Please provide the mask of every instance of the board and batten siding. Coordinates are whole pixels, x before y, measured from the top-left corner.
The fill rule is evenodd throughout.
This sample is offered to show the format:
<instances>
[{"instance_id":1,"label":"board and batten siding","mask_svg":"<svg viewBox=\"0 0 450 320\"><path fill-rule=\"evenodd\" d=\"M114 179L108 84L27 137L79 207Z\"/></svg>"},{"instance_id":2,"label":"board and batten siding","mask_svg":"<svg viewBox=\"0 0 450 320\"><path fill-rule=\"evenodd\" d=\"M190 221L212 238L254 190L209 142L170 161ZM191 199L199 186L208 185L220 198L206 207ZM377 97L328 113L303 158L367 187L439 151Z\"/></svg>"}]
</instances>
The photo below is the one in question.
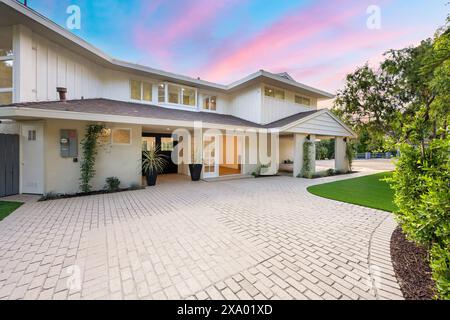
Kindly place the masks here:
<instances>
[{"instance_id":1,"label":"board and batten siding","mask_svg":"<svg viewBox=\"0 0 450 320\"><path fill-rule=\"evenodd\" d=\"M294 133L304 133L320 135L331 136L335 136L346 137L352 134L348 131L327 113L323 113L296 126L290 128L286 131Z\"/></svg>"},{"instance_id":2,"label":"board and batten siding","mask_svg":"<svg viewBox=\"0 0 450 320\"><path fill-rule=\"evenodd\" d=\"M311 108L285 100L278 99L269 97L263 95L262 116L262 124L266 124L288 117L301 112L305 112L310 111L315 109Z\"/></svg>"},{"instance_id":3,"label":"board and batten siding","mask_svg":"<svg viewBox=\"0 0 450 320\"><path fill-rule=\"evenodd\" d=\"M40 36L34 33L29 29L21 25L15 27L15 34L14 49L15 53L18 57L15 73L17 82L15 80L15 88L19 88L16 93L15 102L46 101L53 101L58 99L56 87L67 87L67 99L97 98L102 96L102 78L103 68L85 58L78 56L47 39Z\"/></svg>"},{"instance_id":4,"label":"board and batten siding","mask_svg":"<svg viewBox=\"0 0 450 320\"><path fill-rule=\"evenodd\" d=\"M263 83L262 86L262 106L261 115L262 119L261 123L266 124L288 117L301 112L305 112L317 109L317 99L304 94L298 93ZM266 96L264 93L265 87L275 88L283 91L285 95L285 99L280 99ZM295 103L295 96L297 95L306 97L310 99L311 105L309 106L304 105Z\"/></svg>"},{"instance_id":5,"label":"board and batten siding","mask_svg":"<svg viewBox=\"0 0 450 320\"><path fill-rule=\"evenodd\" d=\"M234 116L253 122L257 123L261 123L261 107L262 103L261 92L261 86L253 86L248 88L245 88L233 94L230 101L229 109L229 113Z\"/></svg>"}]
</instances>

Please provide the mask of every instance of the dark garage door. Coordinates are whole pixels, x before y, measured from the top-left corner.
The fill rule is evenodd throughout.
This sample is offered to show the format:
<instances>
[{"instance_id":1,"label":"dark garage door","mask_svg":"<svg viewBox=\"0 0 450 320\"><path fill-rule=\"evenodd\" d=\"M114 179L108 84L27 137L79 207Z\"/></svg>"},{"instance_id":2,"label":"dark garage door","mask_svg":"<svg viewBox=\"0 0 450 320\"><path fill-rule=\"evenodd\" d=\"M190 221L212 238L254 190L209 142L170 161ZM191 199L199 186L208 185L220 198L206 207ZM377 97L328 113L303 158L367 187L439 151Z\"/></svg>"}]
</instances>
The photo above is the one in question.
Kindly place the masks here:
<instances>
[{"instance_id":1,"label":"dark garage door","mask_svg":"<svg viewBox=\"0 0 450 320\"><path fill-rule=\"evenodd\" d=\"M17 194L19 193L19 135L0 134L0 197L2 197Z\"/></svg>"}]
</instances>

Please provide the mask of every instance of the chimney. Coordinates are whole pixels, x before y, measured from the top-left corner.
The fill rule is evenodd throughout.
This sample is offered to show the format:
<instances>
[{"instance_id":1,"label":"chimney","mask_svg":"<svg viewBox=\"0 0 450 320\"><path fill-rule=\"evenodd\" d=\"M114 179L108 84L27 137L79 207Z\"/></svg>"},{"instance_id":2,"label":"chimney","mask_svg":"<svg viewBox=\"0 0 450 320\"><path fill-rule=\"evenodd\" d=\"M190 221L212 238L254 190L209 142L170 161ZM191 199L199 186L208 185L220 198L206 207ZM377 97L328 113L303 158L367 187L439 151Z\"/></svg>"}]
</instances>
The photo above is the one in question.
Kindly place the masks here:
<instances>
[{"instance_id":1,"label":"chimney","mask_svg":"<svg viewBox=\"0 0 450 320\"><path fill-rule=\"evenodd\" d=\"M63 87L58 87L56 88L58 93L59 93L59 97L60 101L64 102L66 101L66 97L67 89Z\"/></svg>"}]
</instances>

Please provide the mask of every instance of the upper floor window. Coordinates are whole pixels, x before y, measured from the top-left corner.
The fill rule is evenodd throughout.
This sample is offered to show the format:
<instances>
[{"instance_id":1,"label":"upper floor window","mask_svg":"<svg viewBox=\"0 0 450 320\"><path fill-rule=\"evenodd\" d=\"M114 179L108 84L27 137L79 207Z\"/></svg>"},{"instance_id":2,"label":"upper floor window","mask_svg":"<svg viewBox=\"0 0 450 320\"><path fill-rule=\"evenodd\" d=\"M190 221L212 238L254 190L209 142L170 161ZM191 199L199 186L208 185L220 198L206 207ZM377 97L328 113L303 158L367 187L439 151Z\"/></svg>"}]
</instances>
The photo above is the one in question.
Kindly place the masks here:
<instances>
[{"instance_id":1,"label":"upper floor window","mask_svg":"<svg viewBox=\"0 0 450 320\"><path fill-rule=\"evenodd\" d=\"M158 102L160 103L164 103L165 101L165 95L166 85L162 83L158 85Z\"/></svg>"},{"instance_id":2,"label":"upper floor window","mask_svg":"<svg viewBox=\"0 0 450 320\"><path fill-rule=\"evenodd\" d=\"M209 97L205 97L203 101L203 108L206 110L216 111L217 96L211 96Z\"/></svg>"},{"instance_id":3,"label":"upper floor window","mask_svg":"<svg viewBox=\"0 0 450 320\"><path fill-rule=\"evenodd\" d=\"M282 90L271 87L265 87L265 96L271 97L273 98L280 99L284 100L285 98L285 92Z\"/></svg>"},{"instance_id":4,"label":"upper floor window","mask_svg":"<svg viewBox=\"0 0 450 320\"><path fill-rule=\"evenodd\" d=\"M0 27L0 105L11 104L13 100L13 62L12 37L12 27Z\"/></svg>"},{"instance_id":5,"label":"upper floor window","mask_svg":"<svg viewBox=\"0 0 450 320\"><path fill-rule=\"evenodd\" d=\"M152 100L152 84L146 82L134 80L130 80L130 96L132 100L151 102Z\"/></svg>"},{"instance_id":6,"label":"upper floor window","mask_svg":"<svg viewBox=\"0 0 450 320\"><path fill-rule=\"evenodd\" d=\"M170 103L174 104L178 104L188 106L196 106L196 90L192 88L186 87L181 86L173 84L168 84L167 87L167 96L168 94L167 101Z\"/></svg>"},{"instance_id":7,"label":"upper floor window","mask_svg":"<svg viewBox=\"0 0 450 320\"><path fill-rule=\"evenodd\" d=\"M311 106L311 99L303 96L300 96L296 95L295 98L295 103L302 104L302 105Z\"/></svg>"}]
</instances>

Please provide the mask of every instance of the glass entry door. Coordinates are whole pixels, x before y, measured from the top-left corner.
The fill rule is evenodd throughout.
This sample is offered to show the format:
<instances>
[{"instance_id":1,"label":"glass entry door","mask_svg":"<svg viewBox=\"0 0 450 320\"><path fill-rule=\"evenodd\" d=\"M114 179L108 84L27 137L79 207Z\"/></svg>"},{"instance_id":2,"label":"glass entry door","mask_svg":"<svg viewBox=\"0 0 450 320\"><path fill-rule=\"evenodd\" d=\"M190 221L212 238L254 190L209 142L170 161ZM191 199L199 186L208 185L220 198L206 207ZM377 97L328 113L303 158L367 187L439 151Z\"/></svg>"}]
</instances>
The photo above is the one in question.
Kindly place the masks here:
<instances>
[{"instance_id":1,"label":"glass entry door","mask_svg":"<svg viewBox=\"0 0 450 320\"><path fill-rule=\"evenodd\" d=\"M219 139L215 136L204 136L203 143L203 177L206 178L219 177Z\"/></svg>"}]
</instances>

